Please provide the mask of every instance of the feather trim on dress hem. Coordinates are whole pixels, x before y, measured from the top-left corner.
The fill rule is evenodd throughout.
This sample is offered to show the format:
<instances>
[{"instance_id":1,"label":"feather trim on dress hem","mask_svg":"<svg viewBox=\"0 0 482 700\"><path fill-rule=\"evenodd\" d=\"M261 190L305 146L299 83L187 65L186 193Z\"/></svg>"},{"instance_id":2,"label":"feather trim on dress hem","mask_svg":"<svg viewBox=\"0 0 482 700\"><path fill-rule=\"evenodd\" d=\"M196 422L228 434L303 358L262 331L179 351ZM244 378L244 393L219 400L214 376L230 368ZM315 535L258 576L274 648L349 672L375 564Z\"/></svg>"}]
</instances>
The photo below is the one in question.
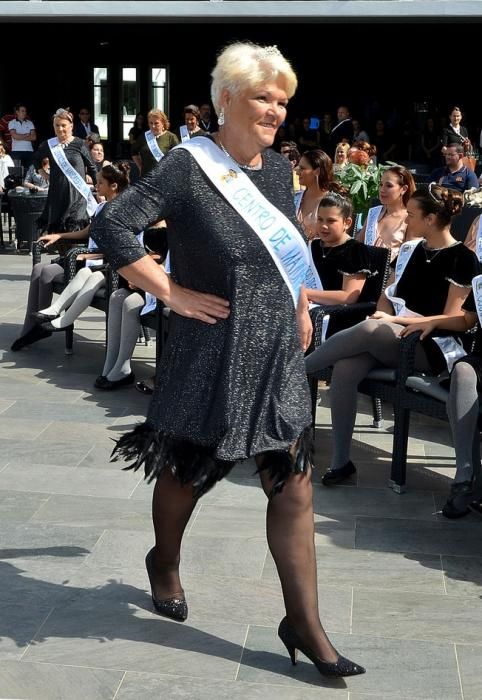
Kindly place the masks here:
<instances>
[{"instance_id":1,"label":"feather trim on dress hem","mask_svg":"<svg viewBox=\"0 0 482 700\"><path fill-rule=\"evenodd\" d=\"M202 446L164 434L156 430L148 423L137 425L133 431L122 436L117 442L112 452L111 461L115 462L122 460L130 463L123 470L144 468L145 478L150 482L160 477L164 469L170 469L183 485L190 484L194 487L194 496L197 498L208 492L214 485L229 473L238 460L230 461L213 457L214 447ZM298 439L294 456L287 450L270 450L259 454L264 457L262 465L258 467L257 472L268 470L273 486L270 496L280 492L290 474L306 472L312 464L313 444L311 428L306 428Z\"/></svg>"}]
</instances>

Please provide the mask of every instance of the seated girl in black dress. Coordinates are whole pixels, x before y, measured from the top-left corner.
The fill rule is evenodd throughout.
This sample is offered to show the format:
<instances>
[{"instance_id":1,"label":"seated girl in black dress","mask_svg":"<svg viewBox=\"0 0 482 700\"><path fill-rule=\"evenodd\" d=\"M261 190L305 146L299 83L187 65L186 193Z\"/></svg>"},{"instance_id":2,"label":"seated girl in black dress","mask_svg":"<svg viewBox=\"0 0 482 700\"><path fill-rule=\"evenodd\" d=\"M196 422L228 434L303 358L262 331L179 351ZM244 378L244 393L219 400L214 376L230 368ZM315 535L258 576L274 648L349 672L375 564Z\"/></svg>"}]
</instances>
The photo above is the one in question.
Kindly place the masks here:
<instances>
[{"instance_id":1,"label":"seated girl in black dress","mask_svg":"<svg viewBox=\"0 0 482 700\"><path fill-rule=\"evenodd\" d=\"M366 279L371 276L369 256L367 246L351 237L347 232L351 229L353 218L353 207L350 199L338 193L331 191L321 199L318 211L316 229L316 237L310 242L313 260L322 284L323 290L307 289L308 300L313 304L320 305L352 304L357 302L365 284ZM337 330L337 323L330 323L327 315L322 337L327 337Z\"/></svg>"},{"instance_id":2,"label":"seated girl in black dress","mask_svg":"<svg viewBox=\"0 0 482 700\"><path fill-rule=\"evenodd\" d=\"M434 184L428 191L417 190L407 203L409 237L425 236L422 242L410 240L401 247L391 284L380 298L377 312L369 319L351 328L336 333L306 358L307 374L314 374L327 367L334 366L330 396L333 427L334 447L331 466L322 479L324 485L338 484L355 473L356 469L350 459L350 447L356 417L358 385L375 366L397 367L399 360L399 336L404 327L418 323L421 316L428 320L440 315L457 316L470 290L472 279L479 271L479 264L475 254L450 235L451 218L459 212L463 204L463 194ZM451 368L457 349L450 347L451 355L432 340L428 339L416 347L415 366L417 370L438 373Z\"/></svg>"}]
</instances>

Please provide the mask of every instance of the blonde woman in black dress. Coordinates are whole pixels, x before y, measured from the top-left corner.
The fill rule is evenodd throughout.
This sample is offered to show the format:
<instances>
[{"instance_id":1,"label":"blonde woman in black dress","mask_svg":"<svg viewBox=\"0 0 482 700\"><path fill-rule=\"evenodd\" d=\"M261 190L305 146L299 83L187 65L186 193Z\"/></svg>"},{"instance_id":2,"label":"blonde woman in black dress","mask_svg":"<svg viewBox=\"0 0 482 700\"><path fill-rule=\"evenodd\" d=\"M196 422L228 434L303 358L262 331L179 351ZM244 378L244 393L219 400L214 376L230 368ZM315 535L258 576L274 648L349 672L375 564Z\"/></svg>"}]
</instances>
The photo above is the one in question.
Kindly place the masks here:
<instances>
[{"instance_id":1,"label":"blonde woman in black dress","mask_svg":"<svg viewBox=\"0 0 482 700\"><path fill-rule=\"evenodd\" d=\"M34 155L34 167L39 168L44 159L48 157L50 164L49 187L44 210L38 220L39 229L46 234L56 233L69 234L80 232L88 227L90 222L86 199L68 178L53 156L48 141L44 141ZM11 351L17 351L42 339L50 336L50 332L38 326L35 316L39 309L49 306L52 300L54 283L63 279L64 271L60 261L51 263L41 262L33 266L30 283L26 314L20 335L11 346ZM81 139L73 136L73 114L66 109L59 108L53 116L53 127L60 147L66 159L83 181L88 175L92 182L96 182L97 172L85 142ZM75 235L65 237L75 239Z\"/></svg>"},{"instance_id":2,"label":"blonde woman in black dress","mask_svg":"<svg viewBox=\"0 0 482 700\"><path fill-rule=\"evenodd\" d=\"M118 270L131 283L159 297L172 311L172 324L158 371L159 378L146 422L120 440L116 454L144 468L148 479L155 479L153 514L156 543L145 559L157 612L182 621L187 618L187 605L179 575L180 551L183 533L198 498L225 476L238 460L255 457L267 497L267 540L280 577L287 612L277 631L295 664L296 650L302 650L323 674L339 676L362 673L365 669L338 654L322 629L318 612L310 456L311 420L309 392L302 355L311 338L311 323L304 288L293 295L285 268L274 259L286 233L301 243L293 252L307 260L305 243L296 223L291 188L291 170L288 161L270 149L280 124L285 120L287 104L296 87L296 76L278 49L244 43L231 45L221 53L213 72L212 99L219 118L220 131L211 137L193 139L172 150L154 169L103 211L90 232ZM168 276L143 252L133 233L161 219L167 220L172 275ZM270 220L283 217L284 224L275 230L271 248L260 233ZM230 203L218 190L227 192L232 185L239 199ZM200 150L207 155L203 165L197 160ZM297 271L304 276L308 269L305 263Z\"/></svg>"}]
</instances>

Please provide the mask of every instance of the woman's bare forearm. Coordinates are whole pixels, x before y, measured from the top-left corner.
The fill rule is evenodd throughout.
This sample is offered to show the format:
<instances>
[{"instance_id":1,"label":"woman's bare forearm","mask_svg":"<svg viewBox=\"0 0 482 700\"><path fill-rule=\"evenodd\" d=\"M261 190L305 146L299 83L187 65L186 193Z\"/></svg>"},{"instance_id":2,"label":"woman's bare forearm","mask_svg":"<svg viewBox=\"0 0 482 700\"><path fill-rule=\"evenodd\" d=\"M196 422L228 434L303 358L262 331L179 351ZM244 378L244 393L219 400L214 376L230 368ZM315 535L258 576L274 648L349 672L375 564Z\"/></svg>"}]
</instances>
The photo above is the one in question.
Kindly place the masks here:
<instances>
[{"instance_id":1,"label":"woman's bare forearm","mask_svg":"<svg viewBox=\"0 0 482 700\"><path fill-rule=\"evenodd\" d=\"M356 303L360 295L360 290L319 290L309 289L307 292L309 300L312 302L320 304L351 304Z\"/></svg>"},{"instance_id":2,"label":"woman's bare forearm","mask_svg":"<svg viewBox=\"0 0 482 700\"><path fill-rule=\"evenodd\" d=\"M438 315L422 317L397 317L396 321L402 325L408 326L424 322L432 322L437 328L451 331L464 332L475 326L476 319L469 317L462 311L455 315Z\"/></svg>"},{"instance_id":3,"label":"woman's bare forearm","mask_svg":"<svg viewBox=\"0 0 482 700\"><path fill-rule=\"evenodd\" d=\"M61 240L76 240L81 239L88 238L89 235L90 225L81 230L69 232L64 232L60 233Z\"/></svg>"}]
</instances>

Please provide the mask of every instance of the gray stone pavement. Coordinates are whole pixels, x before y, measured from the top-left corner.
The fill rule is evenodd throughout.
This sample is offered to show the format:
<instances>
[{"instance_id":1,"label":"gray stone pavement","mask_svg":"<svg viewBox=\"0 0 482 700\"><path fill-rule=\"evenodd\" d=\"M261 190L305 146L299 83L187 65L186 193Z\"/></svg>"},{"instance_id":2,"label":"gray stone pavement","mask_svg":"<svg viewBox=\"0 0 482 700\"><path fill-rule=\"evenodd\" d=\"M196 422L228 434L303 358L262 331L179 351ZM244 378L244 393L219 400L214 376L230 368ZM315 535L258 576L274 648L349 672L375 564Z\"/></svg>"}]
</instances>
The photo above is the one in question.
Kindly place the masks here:
<instances>
[{"instance_id":1,"label":"gray stone pavement","mask_svg":"<svg viewBox=\"0 0 482 700\"><path fill-rule=\"evenodd\" d=\"M0 697L20 700L241 700L257 698L283 700L480 700L482 696L482 522L473 515L452 523L437 515L453 475L453 456L447 424L420 418L414 421L410 449L409 491L400 497L386 487L390 461L391 434L370 427L369 404L361 400L353 455L359 478L350 485L327 489L320 485L320 474L327 464L330 450L329 391L322 392L318 416L315 508L321 618L338 648L368 668L364 676L333 681L323 678L305 658L294 668L277 638L276 629L283 612L280 588L264 535L265 499L249 464L240 466L200 502L191 520L183 547L182 576L190 607L189 621L181 625L153 615L143 559L151 543L150 488L138 473L124 472L108 460L112 439L142 418L148 400L131 387L106 395L91 386L103 360L103 315L89 309L76 324L74 355L64 356L62 333L18 353L8 351L23 318L31 257L0 253ZM140 378L151 375L154 348L137 347L133 369Z\"/></svg>"}]
</instances>

